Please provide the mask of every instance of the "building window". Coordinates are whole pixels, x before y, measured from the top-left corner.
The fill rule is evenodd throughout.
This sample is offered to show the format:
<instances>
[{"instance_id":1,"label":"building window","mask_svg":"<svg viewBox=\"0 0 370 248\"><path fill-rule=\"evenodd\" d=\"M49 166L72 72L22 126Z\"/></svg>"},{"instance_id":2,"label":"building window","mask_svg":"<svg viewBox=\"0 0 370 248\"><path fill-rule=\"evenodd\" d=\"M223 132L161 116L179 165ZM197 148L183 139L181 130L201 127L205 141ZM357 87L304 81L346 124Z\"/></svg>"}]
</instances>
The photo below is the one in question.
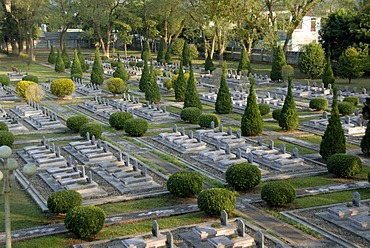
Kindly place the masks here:
<instances>
[{"instance_id":1,"label":"building window","mask_svg":"<svg viewBox=\"0 0 370 248\"><path fill-rule=\"evenodd\" d=\"M311 18L311 32L315 32L316 30L316 18Z\"/></svg>"}]
</instances>

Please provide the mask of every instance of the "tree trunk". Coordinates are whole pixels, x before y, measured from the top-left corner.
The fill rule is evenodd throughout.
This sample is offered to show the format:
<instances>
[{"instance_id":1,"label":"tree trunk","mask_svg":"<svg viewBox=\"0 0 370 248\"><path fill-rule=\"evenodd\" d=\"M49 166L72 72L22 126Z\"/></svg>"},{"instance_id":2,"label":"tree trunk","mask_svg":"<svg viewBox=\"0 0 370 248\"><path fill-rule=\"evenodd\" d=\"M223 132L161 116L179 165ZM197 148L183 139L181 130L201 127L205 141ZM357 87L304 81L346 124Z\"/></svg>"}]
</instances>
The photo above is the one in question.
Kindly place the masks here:
<instances>
[{"instance_id":1,"label":"tree trunk","mask_svg":"<svg viewBox=\"0 0 370 248\"><path fill-rule=\"evenodd\" d=\"M66 29L62 29L62 31L60 33L60 50L63 50L64 44L66 33L67 30Z\"/></svg>"},{"instance_id":2,"label":"tree trunk","mask_svg":"<svg viewBox=\"0 0 370 248\"><path fill-rule=\"evenodd\" d=\"M18 49L16 41L13 39L10 40L10 41L12 49L12 54L16 54L17 56L18 52Z\"/></svg>"},{"instance_id":3,"label":"tree trunk","mask_svg":"<svg viewBox=\"0 0 370 248\"><path fill-rule=\"evenodd\" d=\"M201 31L203 39L204 54L205 59L208 55L207 40L204 34L204 30L202 29Z\"/></svg>"},{"instance_id":4,"label":"tree trunk","mask_svg":"<svg viewBox=\"0 0 370 248\"><path fill-rule=\"evenodd\" d=\"M247 50L246 50L249 55L251 54L251 52L253 44L253 39L252 38L248 38L248 46Z\"/></svg>"},{"instance_id":5,"label":"tree trunk","mask_svg":"<svg viewBox=\"0 0 370 248\"><path fill-rule=\"evenodd\" d=\"M223 56L225 48L225 43L226 35L224 35L222 34L222 30L219 30L217 33L219 53L219 65L222 65L223 61Z\"/></svg>"},{"instance_id":6,"label":"tree trunk","mask_svg":"<svg viewBox=\"0 0 370 248\"><path fill-rule=\"evenodd\" d=\"M212 39L211 49L210 54L212 60L213 58L215 48L216 36L216 32L215 30L214 37L213 35Z\"/></svg>"},{"instance_id":7,"label":"tree trunk","mask_svg":"<svg viewBox=\"0 0 370 248\"><path fill-rule=\"evenodd\" d=\"M126 60L128 56L127 55L127 44L125 41L124 46L124 50Z\"/></svg>"},{"instance_id":8,"label":"tree trunk","mask_svg":"<svg viewBox=\"0 0 370 248\"><path fill-rule=\"evenodd\" d=\"M293 33L292 31L288 31L287 33L286 40L285 38L283 49L284 53L286 53L288 48L288 44L289 42L292 38L292 33Z\"/></svg>"},{"instance_id":9,"label":"tree trunk","mask_svg":"<svg viewBox=\"0 0 370 248\"><path fill-rule=\"evenodd\" d=\"M97 29L97 33L99 38L99 42L103 52L104 57L106 53L105 44L103 38L101 34L100 26L98 24Z\"/></svg>"},{"instance_id":10,"label":"tree trunk","mask_svg":"<svg viewBox=\"0 0 370 248\"><path fill-rule=\"evenodd\" d=\"M109 25L107 32L106 31L107 38L106 49L104 53L104 57L105 55L108 59L110 56L110 51L111 35L111 28Z\"/></svg>"}]
</instances>

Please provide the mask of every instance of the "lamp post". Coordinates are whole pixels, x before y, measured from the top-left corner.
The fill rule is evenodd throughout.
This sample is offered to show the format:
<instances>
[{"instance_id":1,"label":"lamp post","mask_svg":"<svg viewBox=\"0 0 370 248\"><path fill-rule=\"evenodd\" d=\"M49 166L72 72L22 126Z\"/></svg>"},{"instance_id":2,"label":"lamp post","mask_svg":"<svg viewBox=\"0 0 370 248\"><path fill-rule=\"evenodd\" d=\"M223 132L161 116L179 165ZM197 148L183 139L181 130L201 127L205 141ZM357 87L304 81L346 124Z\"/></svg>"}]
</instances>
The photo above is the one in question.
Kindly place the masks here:
<instances>
[{"instance_id":1,"label":"lamp post","mask_svg":"<svg viewBox=\"0 0 370 248\"><path fill-rule=\"evenodd\" d=\"M18 168L18 164L16 160L12 158L10 158L12 154L12 149L7 146L0 146L0 181L3 180L3 184L2 195L4 195L4 209L5 219L4 224L5 222L6 242L6 248L11 248L11 230L10 207L10 179L13 172L15 170ZM23 169L23 173L28 176L34 175L37 171L36 165L32 164L26 164Z\"/></svg>"}]
</instances>

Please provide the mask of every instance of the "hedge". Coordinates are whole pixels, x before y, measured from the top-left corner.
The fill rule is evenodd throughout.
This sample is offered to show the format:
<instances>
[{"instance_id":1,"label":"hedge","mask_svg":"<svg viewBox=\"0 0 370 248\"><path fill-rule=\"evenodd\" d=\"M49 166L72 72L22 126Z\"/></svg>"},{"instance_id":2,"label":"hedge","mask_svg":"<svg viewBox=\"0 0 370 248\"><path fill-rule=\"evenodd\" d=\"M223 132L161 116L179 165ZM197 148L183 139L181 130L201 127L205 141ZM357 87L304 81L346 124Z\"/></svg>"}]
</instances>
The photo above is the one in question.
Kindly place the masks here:
<instances>
[{"instance_id":1,"label":"hedge","mask_svg":"<svg viewBox=\"0 0 370 248\"><path fill-rule=\"evenodd\" d=\"M75 207L83 205L82 204L82 197L80 193L74 190L63 190L61 191L57 191L53 193L48 197L47 202L47 206L50 212L59 214L60 213L64 214L65 213L69 212L71 210Z\"/></svg>"},{"instance_id":2,"label":"hedge","mask_svg":"<svg viewBox=\"0 0 370 248\"><path fill-rule=\"evenodd\" d=\"M197 204L199 209L210 215L215 216L220 216L221 211L224 210L229 214L235 209L236 205L236 198L233 192L230 191L226 189L220 188L210 188L212 189L207 189L201 192L198 196Z\"/></svg>"},{"instance_id":3,"label":"hedge","mask_svg":"<svg viewBox=\"0 0 370 248\"><path fill-rule=\"evenodd\" d=\"M261 115L263 116L269 113L270 113L270 106L268 104L264 103L260 103L259 105L258 103L258 107Z\"/></svg>"},{"instance_id":4,"label":"hedge","mask_svg":"<svg viewBox=\"0 0 370 248\"><path fill-rule=\"evenodd\" d=\"M328 108L328 100L325 98L315 98L311 100L309 104L309 108L317 111L324 110Z\"/></svg>"},{"instance_id":5,"label":"hedge","mask_svg":"<svg viewBox=\"0 0 370 248\"><path fill-rule=\"evenodd\" d=\"M31 81L37 83L39 82L38 77L33 75L27 75L23 77L22 76L22 81Z\"/></svg>"},{"instance_id":6,"label":"hedge","mask_svg":"<svg viewBox=\"0 0 370 248\"><path fill-rule=\"evenodd\" d=\"M95 136L96 139L100 138L103 132L102 127L99 123L95 122L93 123L87 123L81 126L80 131L81 138L82 137L86 137L87 132L89 132L90 136L90 137Z\"/></svg>"},{"instance_id":7,"label":"hedge","mask_svg":"<svg viewBox=\"0 0 370 248\"><path fill-rule=\"evenodd\" d=\"M138 137L144 135L148 128L148 122L145 120L141 118L131 118L126 121L124 127L125 132L131 136Z\"/></svg>"},{"instance_id":8,"label":"hedge","mask_svg":"<svg viewBox=\"0 0 370 248\"><path fill-rule=\"evenodd\" d=\"M62 98L66 96L72 95L73 91L74 93L75 86L72 80L68 78L62 78L53 80L50 86L50 90L52 94L58 97Z\"/></svg>"},{"instance_id":9,"label":"hedge","mask_svg":"<svg viewBox=\"0 0 370 248\"><path fill-rule=\"evenodd\" d=\"M66 126L71 130L76 133L80 131L81 126L88 123L89 121L88 117L81 115L77 116L73 116L68 118L66 122Z\"/></svg>"},{"instance_id":10,"label":"hedge","mask_svg":"<svg viewBox=\"0 0 370 248\"><path fill-rule=\"evenodd\" d=\"M269 182L262 187L261 193L261 197L269 206L274 207L279 207L292 202L296 199L296 196L295 191L292 185L286 182Z\"/></svg>"},{"instance_id":11,"label":"hedge","mask_svg":"<svg viewBox=\"0 0 370 248\"><path fill-rule=\"evenodd\" d=\"M191 171L181 171L175 173L171 175L167 181L167 188L171 194L181 197L187 197L195 195L199 193L203 188L204 184L202 175L200 173Z\"/></svg>"},{"instance_id":12,"label":"hedge","mask_svg":"<svg viewBox=\"0 0 370 248\"><path fill-rule=\"evenodd\" d=\"M211 122L214 121L214 127L215 127L219 126L220 122L220 117L218 115L214 114L201 114L199 117L198 124L203 128L211 128Z\"/></svg>"},{"instance_id":13,"label":"hedge","mask_svg":"<svg viewBox=\"0 0 370 248\"><path fill-rule=\"evenodd\" d=\"M362 169L362 163L361 159L357 156L349 154L340 153L332 155L328 158L327 162L327 166L328 172L332 173L341 178L345 178L354 176L356 174L360 173Z\"/></svg>"},{"instance_id":14,"label":"hedge","mask_svg":"<svg viewBox=\"0 0 370 248\"><path fill-rule=\"evenodd\" d=\"M236 190L247 190L252 188L256 186L260 183L261 177L261 172L258 168L257 166L250 164L246 163L242 163L240 164L236 164L229 167L226 172L225 177L225 178L229 185L233 186Z\"/></svg>"},{"instance_id":15,"label":"hedge","mask_svg":"<svg viewBox=\"0 0 370 248\"><path fill-rule=\"evenodd\" d=\"M109 124L114 128L117 130L122 130L124 127L125 122L129 119L133 118L133 116L131 113L125 112L114 112L116 113L112 113L109 117Z\"/></svg>"},{"instance_id":16,"label":"hedge","mask_svg":"<svg viewBox=\"0 0 370 248\"><path fill-rule=\"evenodd\" d=\"M348 102L352 103L355 107L359 104L359 98L354 96L347 96L349 97L345 97L343 100L343 102Z\"/></svg>"},{"instance_id":17,"label":"hedge","mask_svg":"<svg viewBox=\"0 0 370 248\"><path fill-rule=\"evenodd\" d=\"M181 119L184 121L189 122L193 124L194 124L198 123L199 117L202 113L202 112L199 108L195 107L187 107L189 108L184 108L181 112Z\"/></svg>"},{"instance_id":18,"label":"hedge","mask_svg":"<svg viewBox=\"0 0 370 248\"><path fill-rule=\"evenodd\" d=\"M355 110L355 105L354 107L353 103L349 102L342 102L338 103L338 109L340 114L345 115L351 115L353 114Z\"/></svg>"}]
</instances>

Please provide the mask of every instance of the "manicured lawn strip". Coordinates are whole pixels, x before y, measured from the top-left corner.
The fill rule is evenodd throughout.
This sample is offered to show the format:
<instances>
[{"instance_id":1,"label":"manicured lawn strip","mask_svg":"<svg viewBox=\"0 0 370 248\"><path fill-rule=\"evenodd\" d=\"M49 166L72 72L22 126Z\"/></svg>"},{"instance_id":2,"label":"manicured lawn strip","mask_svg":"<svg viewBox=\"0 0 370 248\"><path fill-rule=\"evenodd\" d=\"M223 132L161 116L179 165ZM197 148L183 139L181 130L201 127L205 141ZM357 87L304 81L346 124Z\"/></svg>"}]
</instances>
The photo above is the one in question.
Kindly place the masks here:
<instances>
[{"instance_id":1,"label":"manicured lawn strip","mask_svg":"<svg viewBox=\"0 0 370 248\"><path fill-rule=\"evenodd\" d=\"M284 178L284 182L290 183L295 189L306 188L312 187L323 186L332 184L341 183L341 181L337 178L332 177L332 175L328 174L326 175L320 176L304 177L285 179ZM264 185L268 183L269 182L263 182L258 185L261 189Z\"/></svg>"},{"instance_id":2,"label":"manicured lawn strip","mask_svg":"<svg viewBox=\"0 0 370 248\"><path fill-rule=\"evenodd\" d=\"M167 111L172 113L179 114L181 113L182 109L174 106L167 106L166 109Z\"/></svg>"},{"instance_id":3,"label":"manicured lawn strip","mask_svg":"<svg viewBox=\"0 0 370 248\"><path fill-rule=\"evenodd\" d=\"M164 169L163 168L158 166L153 163L148 159L145 158L141 156L136 154L132 154L132 156L144 163L151 168L159 172L163 172L166 170Z\"/></svg>"},{"instance_id":4,"label":"manicured lawn strip","mask_svg":"<svg viewBox=\"0 0 370 248\"><path fill-rule=\"evenodd\" d=\"M79 135L75 133L70 132L72 133L38 133L36 130L34 133L30 134L15 135L15 140L40 140L40 143L43 136L46 136L44 137L48 139L51 138L55 138L71 136L75 136Z\"/></svg>"},{"instance_id":5,"label":"manicured lawn strip","mask_svg":"<svg viewBox=\"0 0 370 248\"><path fill-rule=\"evenodd\" d=\"M241 121L242 117L242 115L237 113L232 113L228 114L224 114L220 116L223 117L223 116L225 117L239 121Z\"/></svg>"},{"instance_id":6,"label":"manicured lawn strip","mask_svg":"<svg viewBox=\"0 0 370 248\"><path fill-rule=\"evenodd\" d=\"M277 121L264 121L264 126L263 126L265 130L274 131L281 131L281 126L280 128Z\"/></svg>"},{"instance_id":7,"label":"manicured lawn strip","mask_svg":"<svg viewBox=\"0 0 370 248\"><path fill-rule=\"evenodd\" d=\"M168 128L172 128L175 124L179 127L183 126L185 127L191 125L197 125L195 124L191 124L180 120L176 122L160 123L149 123L149 128L147 129L153 129Z\"/></svg>"},{"instance_id":8,"label":"manicured lawn strip","mask_svg":"<svg viewBox=\"0 0 370 248\"><path fill-rule=\"evenodd\" d=\"M156 155L162 159L179 167L183 169L187 169L188 168L184 163L180 161L175 157L172 155L167 154L160 152L156 150L152 150L151 152Z\"/></svg>"},{"instance_id":9,"label":"manicured lawn strip","mask_svg":"<svg viewBox=\"0 0 370 248\"><path fill-rule=\"evenodd\" d=\"M318 144L319 145L322 141L322 137L318 135L310 135L308 136L299 136L296 138L306 141L316 144ZM346 143L346 149L350 150L355 149L359 149L359 147L355 145L348 143Z\"/></svg>"},{"instance_id":10,"label":"manicured lawn strip","mask_svg":"<svg viewBox=\"0 0 370 248\"><path fill-rule=\"evenodd\" d=\"M317 151L310 149L297 145L286 142L279 140L275 139L274 142L274 144L276 148L280 148L280 144L285 144L286 148L287 151L292 153L293 152L293 148L297 147L300 155L308 154L312 154L317 153Z\"/></svg>"}]
</instances>

